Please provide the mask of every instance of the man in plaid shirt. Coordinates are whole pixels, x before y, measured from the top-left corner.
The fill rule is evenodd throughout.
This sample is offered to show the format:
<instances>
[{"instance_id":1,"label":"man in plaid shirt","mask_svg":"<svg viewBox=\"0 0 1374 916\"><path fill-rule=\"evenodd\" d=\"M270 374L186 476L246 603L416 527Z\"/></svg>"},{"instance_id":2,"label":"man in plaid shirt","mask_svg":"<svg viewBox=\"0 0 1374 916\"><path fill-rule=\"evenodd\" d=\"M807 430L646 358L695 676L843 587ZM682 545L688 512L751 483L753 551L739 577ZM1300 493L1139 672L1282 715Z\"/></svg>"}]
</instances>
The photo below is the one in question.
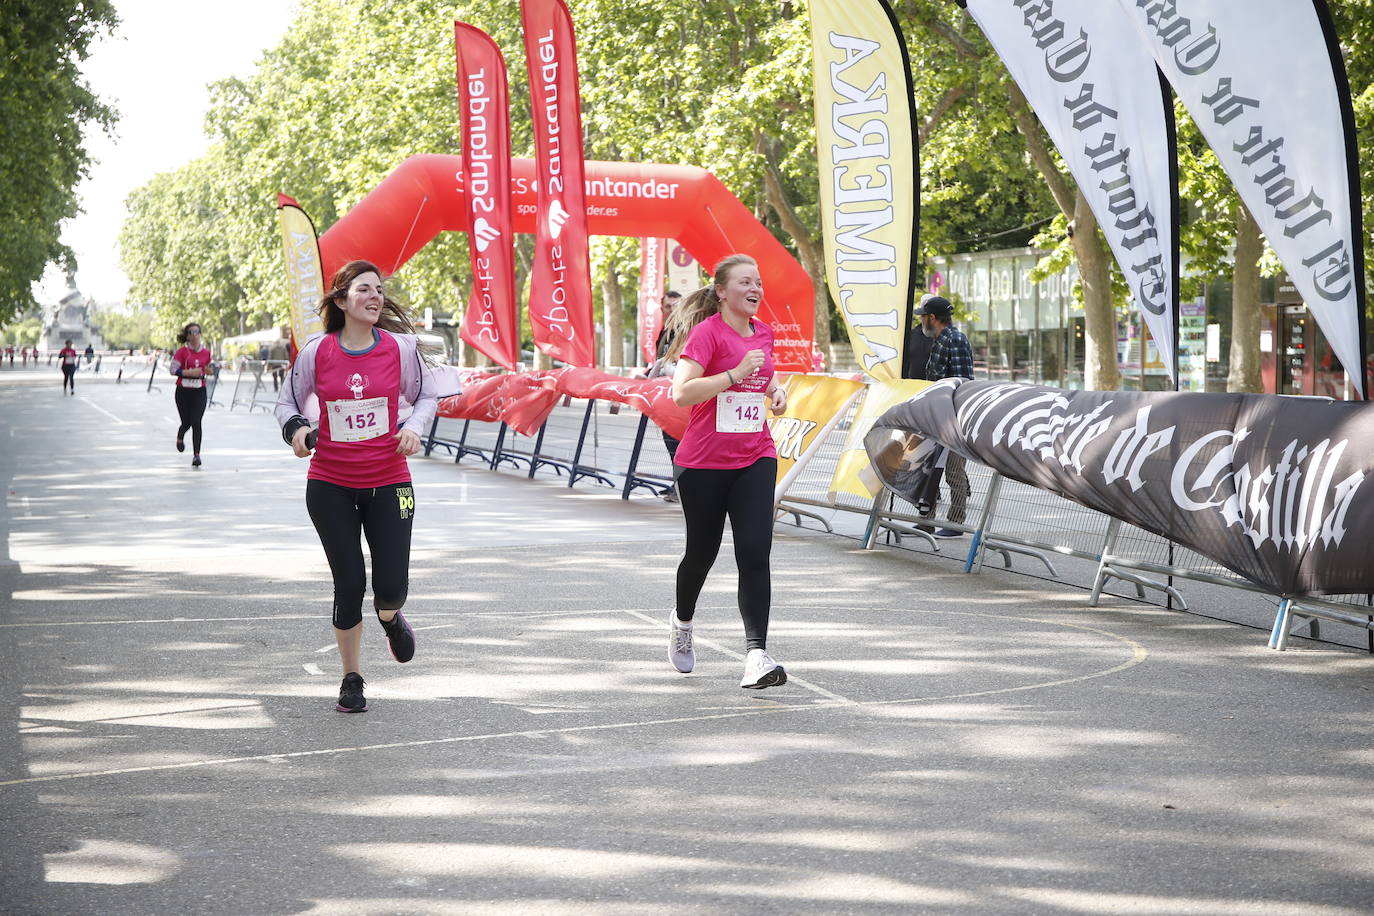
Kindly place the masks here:
<instances>
[{"instance_id":1,"label":"man in plaid shirt","mask_svg":"<svg viewBox=\"0 0 1374 916\"><path fill-rule=\"evenodd\" d=\"M934 340L925 369L925 379L932 381L955 377L973 379L973 360L968 337L952 325L952 304L945 297L931 296L926 299L915 313L919 316L923 335ZM964 458L948 451L943 476L949 486L951 497L947 518L953 524L964 524L970 489ZM931 477L922 501L929 504L928 514L932 515L939 498L939 473ZM965 533L958 528L943 527L932 532L936 538L958 538Z\"/></svg>"},{"instance_id":2,"label":"man in plaid shirt","mask_svg":"<svg viewBox=\"0 0 1374 916\"><path fill-rule=\"evenodd\" d=\"M971 349L967 336L952 325L952 306L948 299L938 296L930 296L915 313L920 316L922 332L925 336L934 340L925 369L925 379L933 381L954 377L973 379L973 363Z\"/></svg>"}]
</instances>

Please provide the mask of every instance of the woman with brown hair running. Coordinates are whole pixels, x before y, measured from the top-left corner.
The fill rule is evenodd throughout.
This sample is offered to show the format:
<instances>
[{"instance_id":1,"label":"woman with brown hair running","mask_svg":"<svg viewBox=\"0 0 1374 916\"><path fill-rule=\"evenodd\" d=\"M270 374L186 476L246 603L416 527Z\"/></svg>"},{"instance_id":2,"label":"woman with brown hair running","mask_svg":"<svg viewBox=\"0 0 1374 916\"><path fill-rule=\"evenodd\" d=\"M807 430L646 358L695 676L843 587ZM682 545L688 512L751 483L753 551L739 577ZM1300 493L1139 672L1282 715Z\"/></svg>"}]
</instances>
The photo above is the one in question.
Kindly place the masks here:
<instances>
[{"instance_id":1,"label":"woman with brown hair running","mask_svg":"<svg viewBox=\"0 0 1374 916\"><path fill-rule=\"evenodd\" d=\"M400 611L407 598L411 534L416 501L406 457L416 453L436 411L436 376L422 356L411 320L402 308L386 296L379 269L367 261L353 261L338 270L320 306L326 332L304 344L280 393L275 412L284 438L298 457L312 457L306 484L306 507L321 541L334 579L333 626L344 674L336 709L349 714L368 710L360 667L363 599L367 580L360 538L365 536L371 553L374 608L396 662L408 662L415 653L414 630ZM319 400L318 428L309 417L311 394ZM402 401L414 408L403 424L399 418Z\"/></svg>"},{"instance_id":2,"label":"woman with brown hair running","mask_svg":"<svg viewBox=\"0 0 1374 916\"><path fill-rule=\"evenodd\" d=\"M180 420L175 441L177 452L185 452L184 435L188 430L192 433L193 467L201 467L202 421L206 409L208 392L206 386L213 369L210 348L202 344L201 329L198 322L187 323L177 336L177 340L182 346L174 353L169 369L177 379L174 397Z\"/></svg>"}]
</instances>

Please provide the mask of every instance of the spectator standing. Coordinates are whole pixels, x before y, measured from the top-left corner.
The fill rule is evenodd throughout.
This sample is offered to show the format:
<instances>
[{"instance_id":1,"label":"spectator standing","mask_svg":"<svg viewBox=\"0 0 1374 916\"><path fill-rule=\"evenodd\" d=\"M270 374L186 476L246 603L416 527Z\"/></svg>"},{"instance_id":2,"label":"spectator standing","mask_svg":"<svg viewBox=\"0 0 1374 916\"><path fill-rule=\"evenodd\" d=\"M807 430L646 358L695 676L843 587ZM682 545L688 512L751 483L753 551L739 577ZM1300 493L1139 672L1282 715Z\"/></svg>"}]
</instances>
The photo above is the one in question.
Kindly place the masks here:
<instances>
[{"instance_id":1,"label":"spectator standing","mask_svg":"<svg viewBox=\"0 0 1374 916\"><path fill-rule=\"evenodd\" d=\"M929 355L925 367L925 379L936 382L946 378L973 379L973 365L971 347L966 335L953 325L953 306L948 299L940 296L929 296L915 313L920 317L922 335L931 342ZM947 519L956 525L965 522L970 491L965 458L947 449L943 477L948 481L950 492L950 506ZM928 513L933 514L939 499L939 482L942 475L933 474L921 499L929 505ZM942 527L933 533L936 538L961 538L964 532L958 528Z\"/></svg>"},{"instance_id":2,"label":"spectator standing","mask_svg":"<svg viewBox=\"0 0 1374 916\"><path fill-rule=\"evenodd\" d=\"M649 378L674 375L676 361L667 358L667 352L671 347L676 334L669 326L674 311L681 301L681 293L670 289L664 295L661 306L661 326L655 344L656 359L648 374ZM674 461L679 442L665 430L660 430L670 462ZM665 501L676 504L679 500L675 481L663 495Z\"/></svg>"}]
</instances>

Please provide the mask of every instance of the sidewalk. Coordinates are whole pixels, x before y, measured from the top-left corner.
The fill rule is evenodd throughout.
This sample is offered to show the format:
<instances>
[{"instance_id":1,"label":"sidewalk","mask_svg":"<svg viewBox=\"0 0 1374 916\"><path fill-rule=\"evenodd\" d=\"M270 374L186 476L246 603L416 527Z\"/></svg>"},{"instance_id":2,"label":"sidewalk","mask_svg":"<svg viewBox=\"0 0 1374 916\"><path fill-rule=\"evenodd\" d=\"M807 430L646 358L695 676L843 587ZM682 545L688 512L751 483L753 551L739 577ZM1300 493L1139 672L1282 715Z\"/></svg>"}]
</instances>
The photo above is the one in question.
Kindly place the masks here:
<instances>
[{"instance_id":1,"label":"sidewalk","mask_svg":"<svg viewBox=\"0 0 1374 916\"><path fill-rule=\"evenodd\" d=\"M380 629L370 623L363 649L371 712L347 717L331 711L340 676L329 625L329 574L303 505L305 463L290 456L265 411L209 411L202 469L171 447L176 418L170 388L78 383L78 397L12 381L0 372L0 467L8 500L0 522L0 671L6 702L0 742L0 813L13 839L0 855L0 911L25 914L546 913L1368 913L1374 896L1374 659L1358 651L1297 640L1280 655L1252 629L1121 600L1088 609L1083 590L992 568L970 578L950 556L858 549L854 540L776 527L771 649L792 675L787 687L754 693L738 690L742 644L728 540L698 612L698 671L684 678L666 664L667 620L682 532L679 510L656 499L459 464L440 456L412 461L418 503L409 605L420 651L405 667L388 658Z\"/></svg>"}]
</instances>

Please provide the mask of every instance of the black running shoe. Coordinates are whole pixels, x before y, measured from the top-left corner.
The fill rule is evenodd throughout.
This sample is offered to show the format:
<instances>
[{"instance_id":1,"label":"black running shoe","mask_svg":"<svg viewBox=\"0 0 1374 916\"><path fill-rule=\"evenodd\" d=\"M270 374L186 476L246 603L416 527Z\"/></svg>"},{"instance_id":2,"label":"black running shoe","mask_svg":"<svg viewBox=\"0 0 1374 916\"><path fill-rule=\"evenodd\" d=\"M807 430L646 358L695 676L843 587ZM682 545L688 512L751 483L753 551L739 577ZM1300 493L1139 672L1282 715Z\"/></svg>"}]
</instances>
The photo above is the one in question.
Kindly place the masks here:
<instances>
[{"instance_id":1,"label":"black running shoe","mask_svg":"<svg viewBox=\"0 0 1374 916\"><path fill-rule=\"evenodd\" d=\"M349 713L365 712L368 708L364 693L364 686L365 682L361 675L355 672L350 672L343 677L338 701L335 709L340 712Z\"/></svg>"},{"instance_id":2,"label":"black running shoe","mask_svg":"<svg viewBox=\"0 0 1374 916\"><path fill-rule=\"evenodd\" d=\"M184 440L182 438L178 437L175 442L176 449L179 453L184 452L185 448Z\"/></svg>"},{"instance_id":3,"label":"black running shoe","mask_svg":"<svg viewBox=\"0 0 1374 916\"><path fill-rule=\"evenodd\" d=\"M193 459L191 465L194 467L200 467L202 463L200 456L198 454L193 456Z\"/></svg>"},{"instance_id":4,"label":"black running shoe","mask_svg":"<svg viewBox=\"0 0 1374 916\"><path fill-rule=\"evenodd\" d=\"M390 622L380 620L388 639L389 650L395 660L401 663L408 662L413 658L415 651L415 641L413 628L399 610Z\"/></svg>"}]
</instances>

